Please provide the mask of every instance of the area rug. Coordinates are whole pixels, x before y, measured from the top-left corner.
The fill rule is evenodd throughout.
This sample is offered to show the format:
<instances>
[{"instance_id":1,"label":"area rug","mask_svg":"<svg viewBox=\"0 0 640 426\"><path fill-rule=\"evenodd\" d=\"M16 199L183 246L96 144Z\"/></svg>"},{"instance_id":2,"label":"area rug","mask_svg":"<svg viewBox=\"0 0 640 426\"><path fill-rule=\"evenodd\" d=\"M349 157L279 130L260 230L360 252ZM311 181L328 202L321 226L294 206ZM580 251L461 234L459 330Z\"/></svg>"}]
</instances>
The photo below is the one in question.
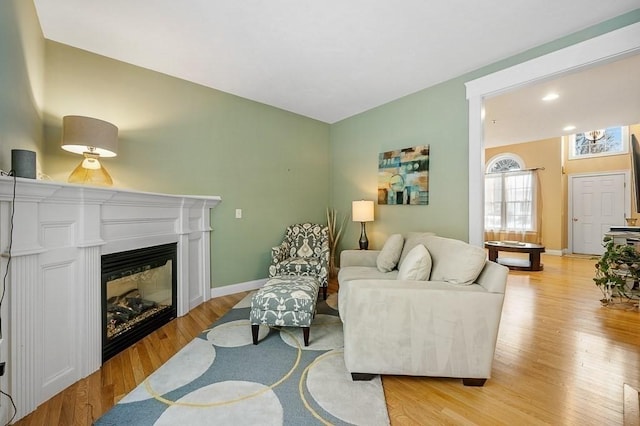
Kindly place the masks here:
<instances>
[{"instance_id":1,"label":"area rug","mask_svg":"<svg viewBox=\"0 0 640 426\"><path fill-rule=\"evenodd\" d=\"M389 420L380 377L368 382L353 382L344 365L342 327L336 311L322 301L318 301L318 312L311 326L309 346L304 347L301 329L260 327L259 345L253 345L249 321L250 294L229 312L181 350L97 421L96 425L261 425L389 425Z\"/></svg>"}]
</instances>

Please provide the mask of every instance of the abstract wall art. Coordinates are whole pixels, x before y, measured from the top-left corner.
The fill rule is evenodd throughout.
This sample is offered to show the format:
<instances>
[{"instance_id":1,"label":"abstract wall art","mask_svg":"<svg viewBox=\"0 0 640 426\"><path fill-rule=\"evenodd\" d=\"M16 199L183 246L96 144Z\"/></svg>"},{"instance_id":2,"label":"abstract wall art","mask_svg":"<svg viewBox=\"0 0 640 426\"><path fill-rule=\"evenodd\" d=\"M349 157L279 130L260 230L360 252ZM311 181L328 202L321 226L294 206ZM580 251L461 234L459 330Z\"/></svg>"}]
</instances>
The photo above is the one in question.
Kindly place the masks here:
<instances>
[{"instance_id":1,"label":"abstract wall art","mask_svg":"<svg viewBox=\"0 0 640 426\"><path fill-rule=\"evenodd\" d=\"M429 205L429 144L379 153L378 182L378 204L383 205Z\"/></svg>"}]
</instances>

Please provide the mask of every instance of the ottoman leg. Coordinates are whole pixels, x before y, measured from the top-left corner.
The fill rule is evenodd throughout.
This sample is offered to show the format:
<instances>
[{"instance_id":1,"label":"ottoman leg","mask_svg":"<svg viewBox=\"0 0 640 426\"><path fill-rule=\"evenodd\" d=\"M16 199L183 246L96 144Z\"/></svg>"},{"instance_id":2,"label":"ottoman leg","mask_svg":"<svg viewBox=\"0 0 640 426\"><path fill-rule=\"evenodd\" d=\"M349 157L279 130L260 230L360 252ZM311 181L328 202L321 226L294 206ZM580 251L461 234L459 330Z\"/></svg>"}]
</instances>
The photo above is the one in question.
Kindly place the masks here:
<instances>
[{"instance_id":1,"label":"ottoman leg","mask_svg":"<svg viewBox=\"0 0 640 426\"><path fill-rule=\"evenodd\" d=\"M304 345L307 346L308 346L309 342L309 335L310 327L302 327L303 331Z\"/></svg>"},{"instance_id":2,"label":"ottoman leg","mask_svg":"<svg viewBox=\"0 0 640 426\"><path fill-rule=\"evenodd\" d=\"M256 345L258 344L258 339L259 325L257 324L252 324L252 330L253 344Z\"/></svg>"}]
</instances>

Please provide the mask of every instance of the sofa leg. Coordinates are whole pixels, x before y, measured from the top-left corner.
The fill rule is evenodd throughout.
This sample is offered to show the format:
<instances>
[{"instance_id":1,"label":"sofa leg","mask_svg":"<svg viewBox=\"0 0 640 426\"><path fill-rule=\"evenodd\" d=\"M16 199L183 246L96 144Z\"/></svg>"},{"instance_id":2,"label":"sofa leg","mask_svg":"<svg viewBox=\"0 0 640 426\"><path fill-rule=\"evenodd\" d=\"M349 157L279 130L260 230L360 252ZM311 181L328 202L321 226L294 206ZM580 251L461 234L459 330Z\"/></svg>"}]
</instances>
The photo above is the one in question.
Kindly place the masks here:
<instances>
[{"instance_id":1,"label":"sofa leg","mask_svg":"<svg viewBox=\"0 0 640 426\"><path fill-rule=\"evenodd\" d=\"M258 339L259 325L257 324L252 324L252 332L253 344L256 345L258 344Z\"/></svg>"},{"instance_id":2,"label":"sofa leg","mask_svg":"<svg viewBox=\"0 0 640 426\"><path fill-rule=\"evenodd\" d=\"M487 379L485 378L463 378L463 385L466 386L471 386L480 387L484 386L485 383Z\"/></svg>"},{"instance_id":3,"label":"sofa leg","mask_svg":"<svg viewBox=\"0 0 640 426\"><path fill-rule=\"evenodd\" d=\"M377 374L359 373L351 373L352 379L354 381L369 381L375 378Z\"/></svg>"}]
</instances>

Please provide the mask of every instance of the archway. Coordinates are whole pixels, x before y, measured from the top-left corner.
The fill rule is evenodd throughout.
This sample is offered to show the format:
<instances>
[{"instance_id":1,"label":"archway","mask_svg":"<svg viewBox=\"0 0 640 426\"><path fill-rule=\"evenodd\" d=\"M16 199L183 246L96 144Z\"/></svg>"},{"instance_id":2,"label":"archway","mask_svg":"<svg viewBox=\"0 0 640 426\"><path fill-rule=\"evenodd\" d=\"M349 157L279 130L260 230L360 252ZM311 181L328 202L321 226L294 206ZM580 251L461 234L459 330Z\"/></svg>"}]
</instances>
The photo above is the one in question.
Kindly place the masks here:
<instances>
[{"instance_id":1,"label":"archway","mask_svg":"<svg viewBox=\"0 0 640 426\"><path fill-rule=\"evenodd\" d=\"M484 238L484 188L483 181L485 160L483 134L484 117L482 112L484 99L565 73L619 59L625 56L640 52L640 23L636 23L602 35L497 72L466 83L469 115L469 242L474 245L483 246Z\"/></svg>"}]
</instances>

